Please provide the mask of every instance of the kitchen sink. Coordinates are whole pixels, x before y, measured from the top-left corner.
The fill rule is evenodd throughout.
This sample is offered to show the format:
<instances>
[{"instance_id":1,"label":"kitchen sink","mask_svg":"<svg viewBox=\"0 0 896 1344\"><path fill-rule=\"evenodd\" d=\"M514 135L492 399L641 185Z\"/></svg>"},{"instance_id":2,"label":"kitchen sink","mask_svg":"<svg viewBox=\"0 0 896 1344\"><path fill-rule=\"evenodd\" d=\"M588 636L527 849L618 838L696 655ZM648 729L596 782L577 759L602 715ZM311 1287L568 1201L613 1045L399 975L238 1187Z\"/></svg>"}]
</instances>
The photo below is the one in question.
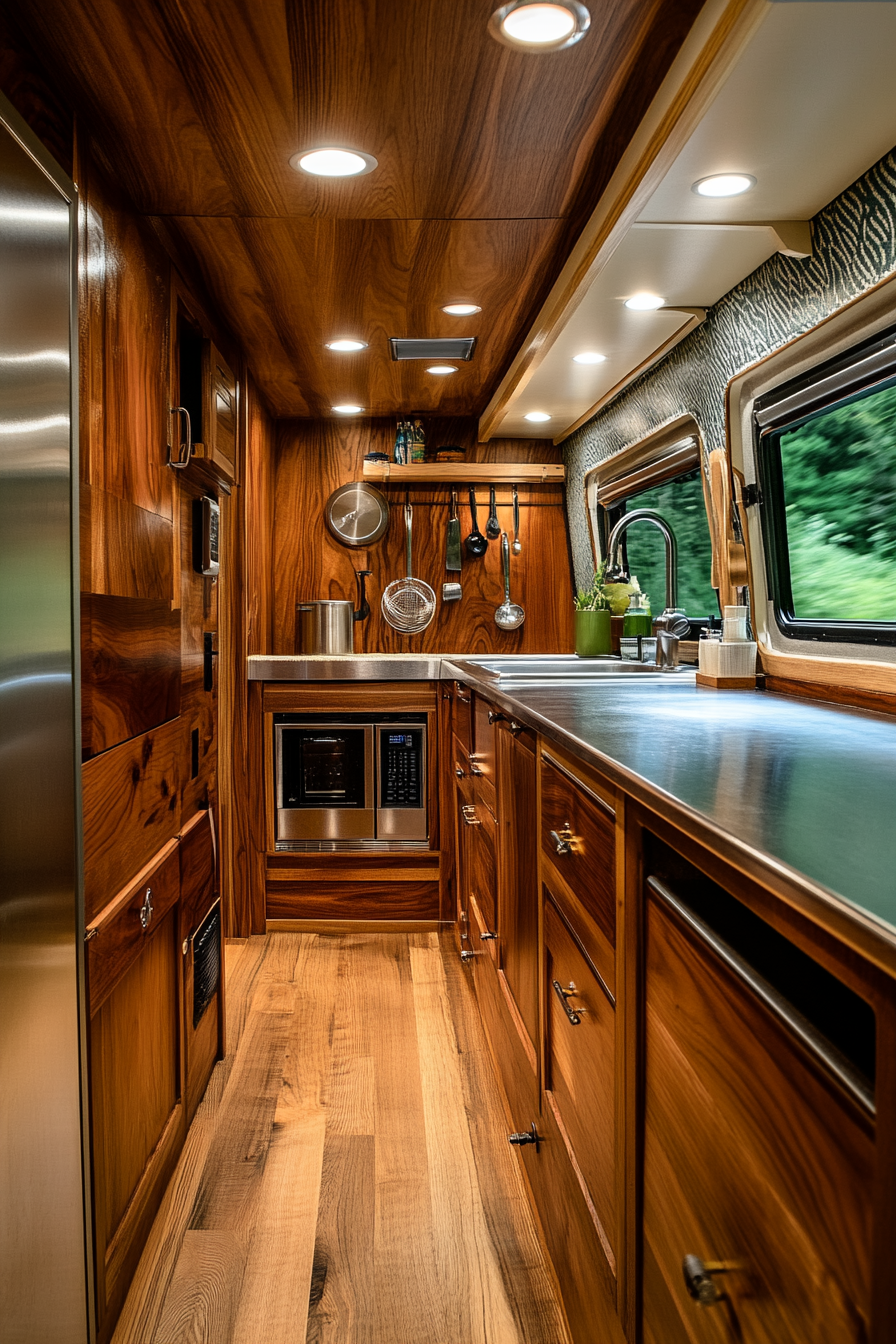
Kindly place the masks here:
<instances>
[{"instance_id":1,"label":"kitchen sink","mask_svg":"<svg viewBox=\"0 0 896 1344\"><path fill-rule=\"evenodd\" d=\"M680 664L677 668L659 669L652 664L623 660L615 656L580 658L570 655L521 658L464 659L469 664L477 668L482 673L499 681L514 680L539 681L595 680L633 676L645 676L664 679L689 674L693 676L696 670L692 665Z\"/></svg>"}]
</instances>

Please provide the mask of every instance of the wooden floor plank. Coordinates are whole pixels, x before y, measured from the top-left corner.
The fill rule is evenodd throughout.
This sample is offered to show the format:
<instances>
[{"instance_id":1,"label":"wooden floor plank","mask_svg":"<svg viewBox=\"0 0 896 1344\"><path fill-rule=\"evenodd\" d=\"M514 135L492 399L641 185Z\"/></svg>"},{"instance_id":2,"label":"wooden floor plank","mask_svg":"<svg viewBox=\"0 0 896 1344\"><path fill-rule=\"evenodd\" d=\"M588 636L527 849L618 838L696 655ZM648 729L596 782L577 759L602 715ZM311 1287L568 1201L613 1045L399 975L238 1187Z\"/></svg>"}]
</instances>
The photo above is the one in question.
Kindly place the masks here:
<instances>
[{"instance_id":1,"label":"wooden floor plank","mask_svg":"<svg viewBox=\"0 0 896 1344\"><path fill-rule=\"evenodd\" d=\"M113 1344L431 1344L569 1344L514 1155L506 1144L506 1125L475 1004L450 951L445 962L436 934L282 934L251 938L239 946L228 983L230 1021L238 1024L227 1059L217 1066L148 1243Z\"/></svg>"},{"instance_id":2,"label":"wooden floor plank","mask_svg":"<svg viewBox=\"0 0 896 1344\"><path fill-rule=\"evenodd\" d=\"M233 1055L217 1064L188 1134L184 1149L153 1226L113 1338L113 1344L145 1344L153 1338L188 1224L210 1145L216 1131L218 1113L233 1064Z\"/></svg>"},{"instance_id":3,"label":"wooden floor plank","mask_svg":"<svg viewBox=\"0 0 896 1344\"><path fill-rule=\"evenodd\" d=\"M257 1344L263 1340L278 1344L304 1344L314 1262L326 1122L335 999L340 949L331 939L306 936L293 962L299 973L299 982L287 986L257 985L256 998L266 990L291 990L296 996L290 1036L283 1064L282 1077L265 1164L254 1207L251 1246L232 1344Z\"/></svg>"},{"instance_id":4,"label":"wooden floor plank","mask_svg":"<svg viewBox=\"0 0 896 1344\"><path fill-rule=\"evenodd\" d=\"M240 1293L246 1257L245 1239L235 1232L192 1231L186 1233L158 1326L152 1338L152 1344L210 1344L229 1344L237 1300Z\"/></svg>"},{"instance_id":5,"label":"wooden floor plank","mask_svg":"<svg viewBox=\"0 0 896 1344\"><path fill-rule=\"evenodd\" d=\"M327 1134L320 1194L320 1206L308 1318L307 1344L377 1344L380 1339L371 1308L375 1289L374 1254L375 1228L375 1141L372 1135Z\"/></svg>"},{"instance_id":6,"label":"wooden floor plank","mask_svg":"<svg viewBox=\"0 0 896 1344\"><path fill-rule=\"evenodd\" d=\"M436 934L430 947L410 949L430 1181L436 1237L435 1246L439 1278L446 1290L443 1301L451 1314L441 1323L443 1344L501 1344L518 1339L516 1327L485 1220L468 1127L458 1053L451 1020L441 955Z\"/></svg>"}]
</instances>

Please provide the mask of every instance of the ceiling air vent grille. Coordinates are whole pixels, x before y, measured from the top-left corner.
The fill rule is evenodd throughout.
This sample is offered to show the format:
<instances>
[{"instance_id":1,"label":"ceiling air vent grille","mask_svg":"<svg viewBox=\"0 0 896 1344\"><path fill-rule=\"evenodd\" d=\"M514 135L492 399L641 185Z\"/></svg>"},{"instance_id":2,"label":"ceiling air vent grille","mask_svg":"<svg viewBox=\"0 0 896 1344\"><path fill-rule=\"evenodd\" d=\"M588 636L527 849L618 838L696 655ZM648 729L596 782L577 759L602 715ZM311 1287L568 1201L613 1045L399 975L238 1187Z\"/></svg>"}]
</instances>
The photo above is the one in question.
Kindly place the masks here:
<instances>
[{"instance_id":1,"label":"ceiling air vent grille","mask_svg":"<svg viewBox=\"0 0 896 1344\"><path fill-rule=\"evenodd\" d=\"M467 361L472 358L477 338L470 338L422 338L391 338L390 343L393 361L412 360L416 359L437 360L460 360Z\"/></svg>"}]
</instances>

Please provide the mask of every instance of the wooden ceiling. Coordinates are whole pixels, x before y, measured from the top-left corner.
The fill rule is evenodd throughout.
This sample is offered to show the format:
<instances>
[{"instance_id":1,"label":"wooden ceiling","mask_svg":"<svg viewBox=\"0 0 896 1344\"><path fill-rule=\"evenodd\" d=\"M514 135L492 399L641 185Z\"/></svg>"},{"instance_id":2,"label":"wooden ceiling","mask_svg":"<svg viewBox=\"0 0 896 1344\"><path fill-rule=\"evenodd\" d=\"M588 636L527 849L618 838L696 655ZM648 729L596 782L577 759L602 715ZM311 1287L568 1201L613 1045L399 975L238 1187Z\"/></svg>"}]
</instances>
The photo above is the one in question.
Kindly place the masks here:
<instances>
[{"instance_id":1,"label":"wooden ceiling","mask_svg":"<svg viewBox=\"0 0 896 1344\"><path fill-rule=\"evenodd\" d=\"M536 55L500 46L487 33L490 0L164 0L23 0L17 11L23 34L69 90L115 173L141 213L157 217L186 267L195 269L242 343L275 416L319 416L336 401L356 401L371 413L479 414L510 359L700 7L701 0L592 0L592 29L568 51ZM425 374L423 363L393 364L388 336L478 335L474 360L446 379ZM368 176L328 182L295 172L287 161L296 151L328 143L360 148L377 157L380 166ZM343 335L358 335L370 345L361 355L337 356L323 342ZM439 307L464 298L483 305L476 318L448 318Z\"/></svg>"}]
</instances>

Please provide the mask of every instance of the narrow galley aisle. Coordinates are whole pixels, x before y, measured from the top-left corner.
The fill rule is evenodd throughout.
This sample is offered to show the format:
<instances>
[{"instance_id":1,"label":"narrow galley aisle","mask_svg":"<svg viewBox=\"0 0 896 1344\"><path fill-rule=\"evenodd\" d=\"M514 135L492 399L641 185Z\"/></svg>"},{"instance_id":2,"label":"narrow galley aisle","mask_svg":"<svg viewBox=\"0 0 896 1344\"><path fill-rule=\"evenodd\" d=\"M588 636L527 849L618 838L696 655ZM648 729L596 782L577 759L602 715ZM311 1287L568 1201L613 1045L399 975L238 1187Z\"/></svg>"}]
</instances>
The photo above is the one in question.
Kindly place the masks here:
<instances>
[{"instance_id":1,"label":"narrow galley aisle","mask_svg":"<svg viewBox=\"0 0 896 1344\"><path fill-rule=\"evenodd\" d=\"M514 1157L485 1040L460 967L436 934L275 934L227 946L229 1055L216 1067L138 1270L112 1344L568 1344L566 1329Z\"/></svg>"}]
</instances>

